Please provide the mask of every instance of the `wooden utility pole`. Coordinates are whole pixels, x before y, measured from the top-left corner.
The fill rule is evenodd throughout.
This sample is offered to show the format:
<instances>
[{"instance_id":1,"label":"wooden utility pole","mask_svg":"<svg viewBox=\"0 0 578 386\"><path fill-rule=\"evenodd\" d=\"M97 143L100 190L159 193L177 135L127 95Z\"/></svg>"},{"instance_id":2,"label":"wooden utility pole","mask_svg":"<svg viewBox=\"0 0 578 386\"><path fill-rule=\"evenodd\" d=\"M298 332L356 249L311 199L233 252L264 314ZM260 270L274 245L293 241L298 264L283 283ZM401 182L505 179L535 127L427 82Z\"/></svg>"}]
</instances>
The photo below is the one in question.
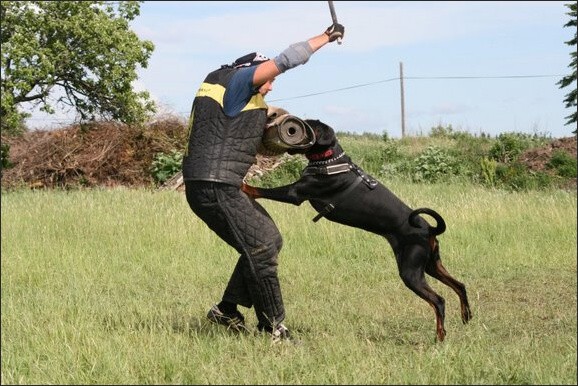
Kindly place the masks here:
<instances>
[{"instance_id":1,"label":"wooden utility pole","mask_svg":"<svg viewBox=\"0 0 578 386\"><path fill-rule=\"evenodd\" d=\"M401 94L400 92L401 98L401 135L403 139L405 136L405 112L404 93L404 89L403 68L403 64L404 63L400 62L400 86Z\"/></svg>"}]
</instances>

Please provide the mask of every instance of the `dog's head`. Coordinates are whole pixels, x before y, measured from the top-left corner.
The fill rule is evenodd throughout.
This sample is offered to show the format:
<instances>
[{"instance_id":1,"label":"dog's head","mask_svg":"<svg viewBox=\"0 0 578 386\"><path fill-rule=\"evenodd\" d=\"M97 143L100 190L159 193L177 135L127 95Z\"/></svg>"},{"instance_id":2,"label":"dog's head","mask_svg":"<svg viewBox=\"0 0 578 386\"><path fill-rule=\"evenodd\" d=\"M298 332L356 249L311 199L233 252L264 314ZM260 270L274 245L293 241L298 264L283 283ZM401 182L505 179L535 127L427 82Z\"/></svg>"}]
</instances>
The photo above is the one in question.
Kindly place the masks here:
<instances>
[{"instance_id":1,"label":"dog's head","mask_svg":"<svg viewBox=\"0 0 578 386\"><path fill-rule=\"evenodd\" d=\"M334 130L329 126L319 120L307 119L304 122L312 128L315 135L315 141L313 145L305 149L293 150L288 151L289 154L315 154L322 153L327 150L333 147L337 142Z\"/></svg>"}]
</instances>

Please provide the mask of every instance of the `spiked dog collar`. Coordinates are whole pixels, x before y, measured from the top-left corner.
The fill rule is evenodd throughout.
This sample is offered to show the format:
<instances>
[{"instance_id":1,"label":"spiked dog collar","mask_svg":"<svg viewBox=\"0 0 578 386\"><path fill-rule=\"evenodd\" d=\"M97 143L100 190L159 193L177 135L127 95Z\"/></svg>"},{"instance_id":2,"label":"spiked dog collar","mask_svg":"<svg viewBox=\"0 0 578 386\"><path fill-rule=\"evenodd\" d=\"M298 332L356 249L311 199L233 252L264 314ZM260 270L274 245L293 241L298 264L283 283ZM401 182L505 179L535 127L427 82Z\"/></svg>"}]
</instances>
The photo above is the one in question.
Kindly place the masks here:
<instances>
[{"instance_id":1,"label":"spiked dog collar","mask_svg":"<svg viewBox=\"0 0 578 386\"><path fill-rule=\"evenodd\" d=\"M326 165L341 158L345 155L345 152L341 152L340 154L330 159L324 160L320 160L312 162L309 162L309 166ZM332 149L330 149L324 153L318 153L321 154L325 154L329 152L329 156L334 154L332 153L334 153ZM313 158L309 158L307 159L313 160ZM317 158L318 159L322 157Z\"/></svg>"}]
</instances>

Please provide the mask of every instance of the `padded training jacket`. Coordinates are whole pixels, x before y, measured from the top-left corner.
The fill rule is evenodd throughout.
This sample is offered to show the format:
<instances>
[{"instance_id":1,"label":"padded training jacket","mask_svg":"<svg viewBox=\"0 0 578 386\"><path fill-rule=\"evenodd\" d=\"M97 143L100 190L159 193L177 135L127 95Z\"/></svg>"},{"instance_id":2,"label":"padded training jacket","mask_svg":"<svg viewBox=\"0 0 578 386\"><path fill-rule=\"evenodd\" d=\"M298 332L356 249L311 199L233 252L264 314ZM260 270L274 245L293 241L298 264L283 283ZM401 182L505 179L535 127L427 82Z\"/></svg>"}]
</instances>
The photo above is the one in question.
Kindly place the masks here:
<instances>
[{"instance_id":1,"label":"padded training jacket","mask_svg":"<svg viewBox=\"0 0 578 386\"><path fill-rule=\"evenodd\" d=\"M267 108L262 95L258 93L252 96L240 113L234 117L228 117L223 111L223 101L227 86L234 73L239 70L233 68L223 68L212 72L208 75L195 96L188 124L189 137L187 150L184 157L182 167L184 181L209 181L220 182L240 186L245 175L256 160L257 149L261 141L267 117Z\"/></svg>"}]
</instances>

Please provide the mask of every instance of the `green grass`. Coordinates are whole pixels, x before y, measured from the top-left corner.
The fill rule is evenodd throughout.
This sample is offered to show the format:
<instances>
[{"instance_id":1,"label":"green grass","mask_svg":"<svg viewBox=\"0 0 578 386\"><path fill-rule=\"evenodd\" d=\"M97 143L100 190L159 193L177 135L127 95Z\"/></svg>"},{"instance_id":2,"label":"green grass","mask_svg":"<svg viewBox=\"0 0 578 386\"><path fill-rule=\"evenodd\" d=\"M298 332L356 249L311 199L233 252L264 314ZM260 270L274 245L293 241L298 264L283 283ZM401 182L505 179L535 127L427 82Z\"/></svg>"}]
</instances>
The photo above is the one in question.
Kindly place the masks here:
<instances>
[{"instance_id":1,"label":"green grass","mask_svg":"<svg viewBox=\"0 0 578 386\"><path fill-rule=\"evenodd\" d=\"M135 190L18 191L1 194L2 245L2 384L577 384L577 313L576 194L562 191L513 193L457 184L421 185L394 182L389 187L413 207L428 206L437 209L445 218L449 229L440 238L442 258L447 269L467 286L475 319L465 326L460 322L458 297L440 282L429 281L446 300L446 341L436 344L433 310L402 285L390 246L380 237L323 220L313 224L314 211L306 203L298 207L263 200L285 237L279 270L287 314L286 322L303 344L271 346L269 340L261 336L234 336L204 320L210 305L219 300L236 260L236 253L217 238L191 213L181 192ZM242 309L251 328L257 324L252 310Z\"/></svg>"}]
</instances>

